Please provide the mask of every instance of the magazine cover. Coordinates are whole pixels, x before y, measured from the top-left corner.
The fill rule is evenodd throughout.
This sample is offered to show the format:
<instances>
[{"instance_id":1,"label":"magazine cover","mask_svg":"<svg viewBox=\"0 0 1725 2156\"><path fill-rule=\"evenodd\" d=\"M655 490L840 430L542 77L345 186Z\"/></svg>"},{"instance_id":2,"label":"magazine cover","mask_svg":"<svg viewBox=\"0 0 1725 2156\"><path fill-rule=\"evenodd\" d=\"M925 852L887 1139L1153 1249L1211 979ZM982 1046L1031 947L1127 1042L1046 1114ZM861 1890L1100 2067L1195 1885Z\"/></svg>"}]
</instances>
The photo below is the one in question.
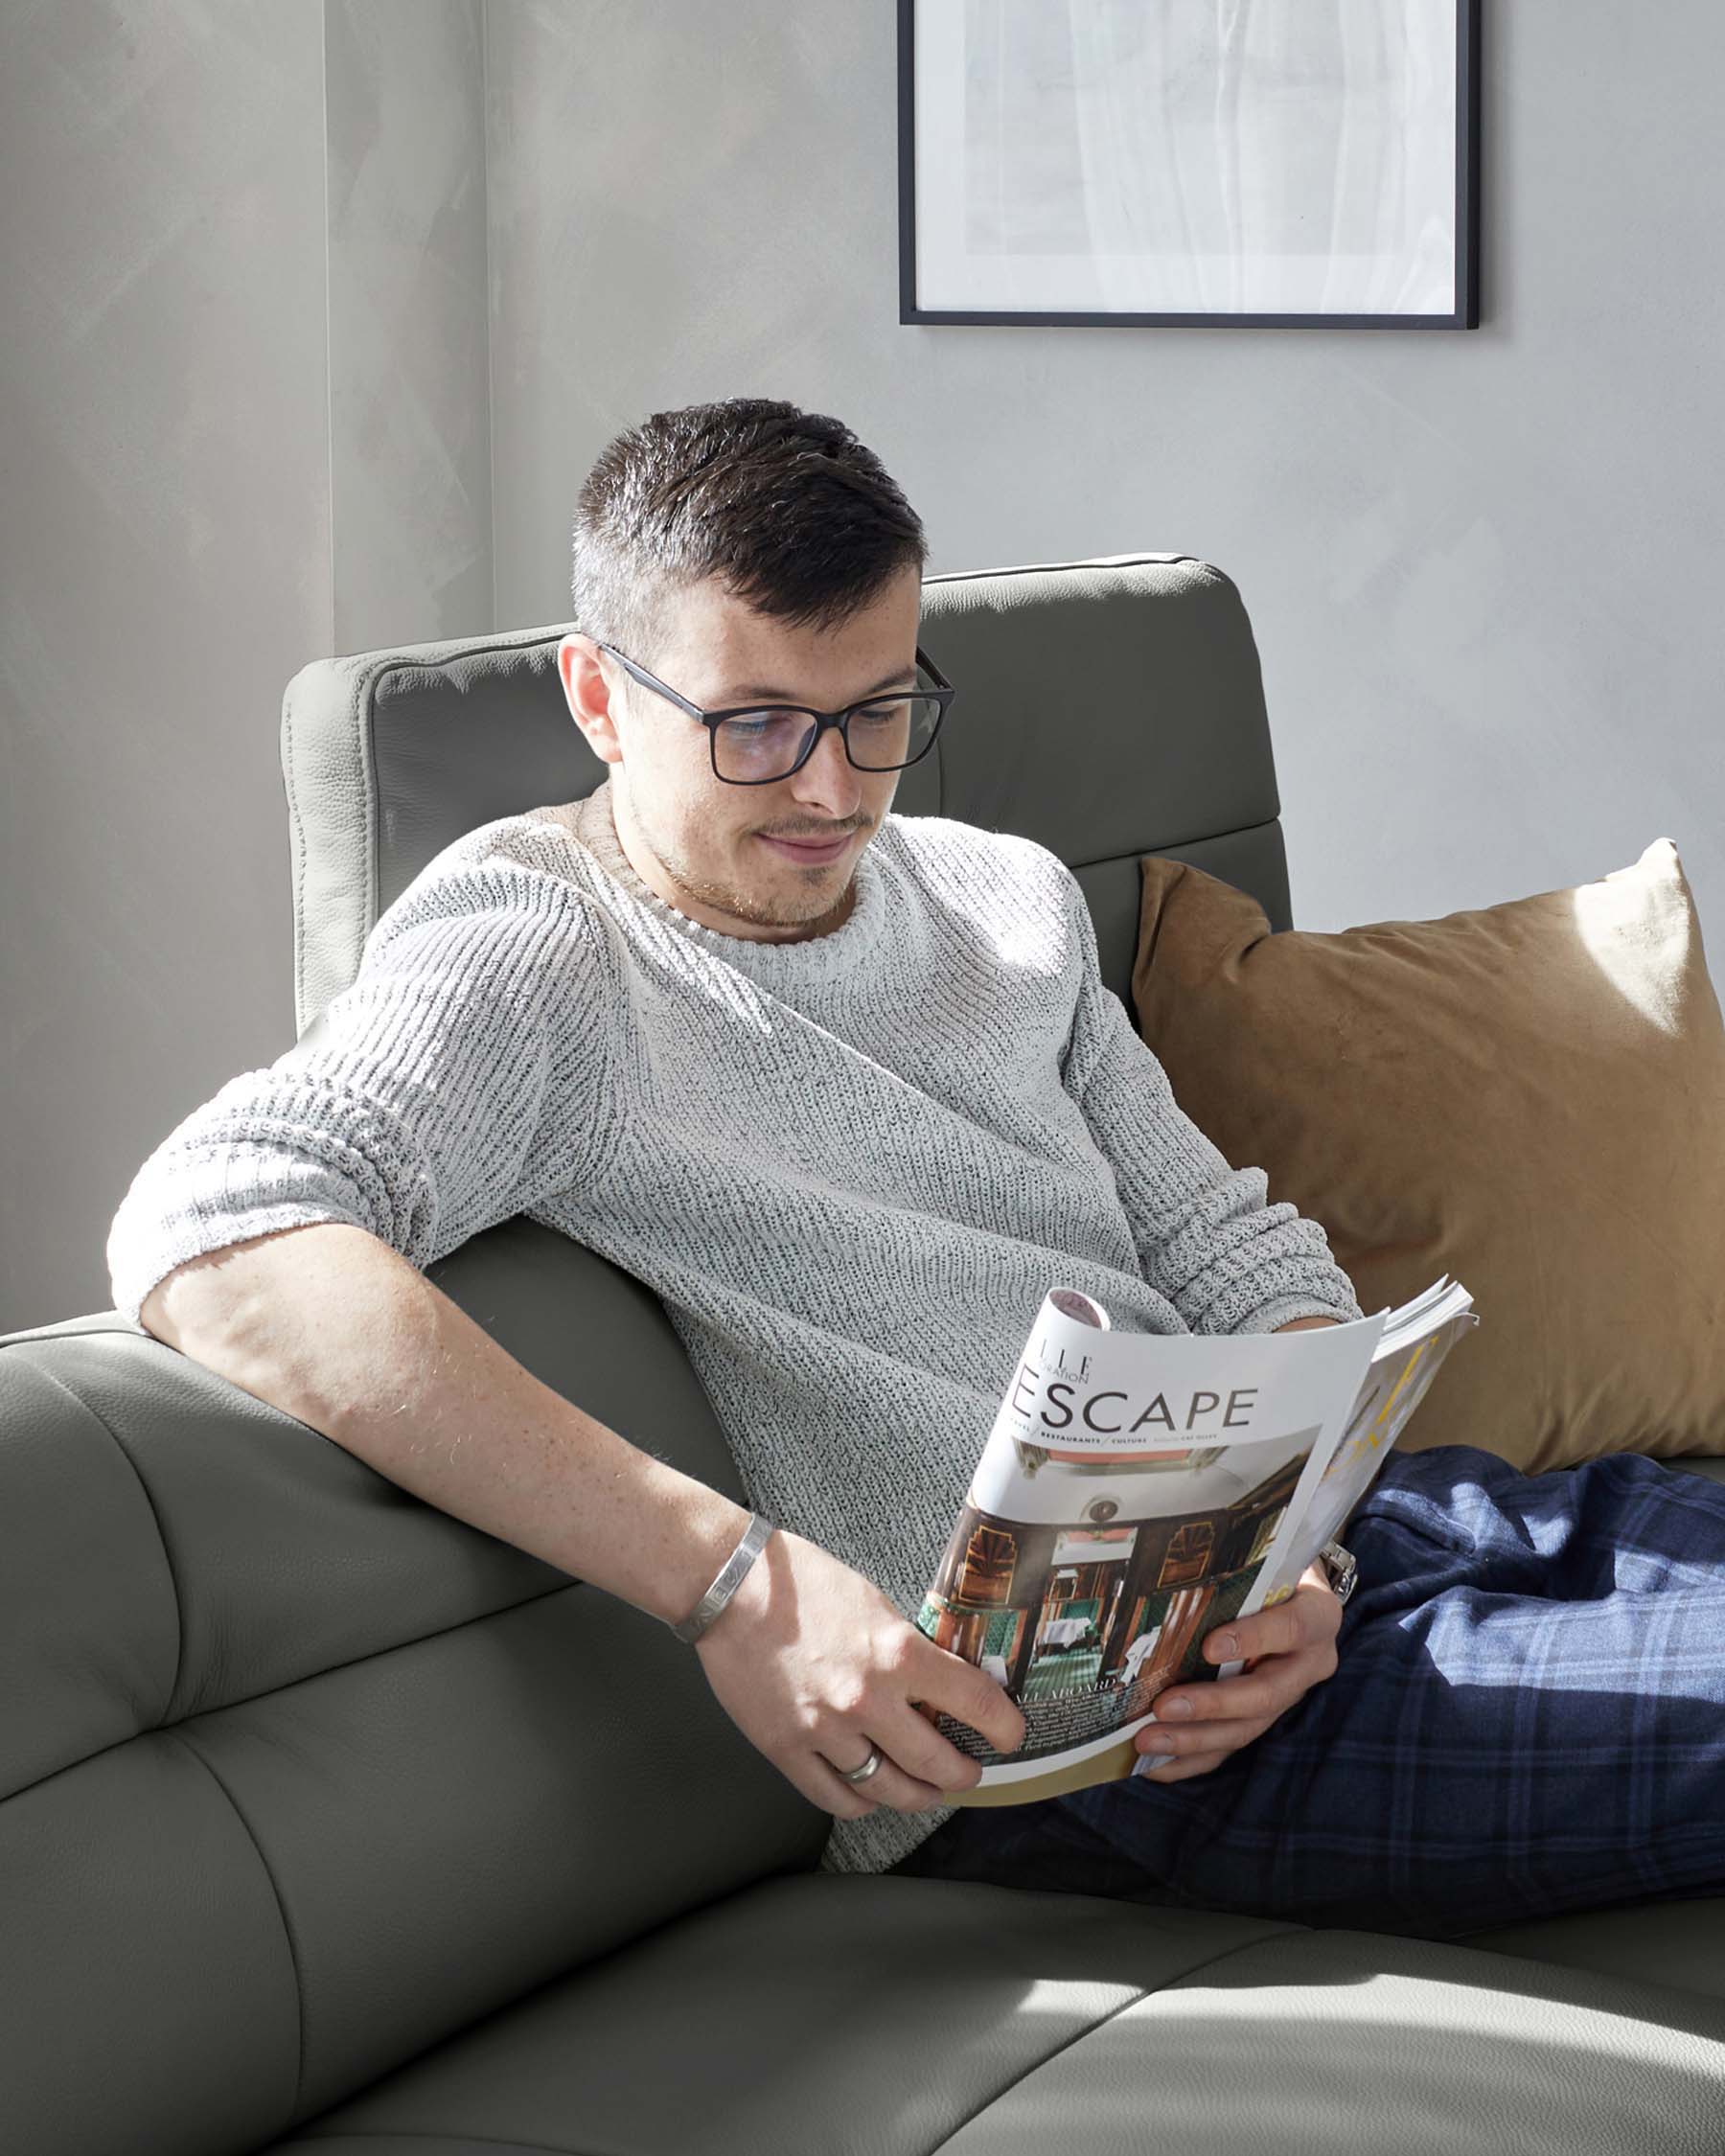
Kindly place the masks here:
<instances>
[{"instance_id":1,"label":"magazine cover","mask_svg":"<svg viewBox=\"0 0 1725 2156\"><path fill-rule=\"evenodd\" d=\"M1242 1665L1205 1663L1201 1643L1218 1625L1283 1598L1358 1502L1448 1348L1473 1319L1464 1289L1441 1279L1411 1304L1348 1323L1284 1334L1117 1334L1093 1299L1063 1287L1046 1295L982 1452L955 1529L915 1621L930 1638L993 1675L1022 1709L1027 1732L1019 1751L1001 1755L974 1729L938 1709L923 1709L938 1730L984 1769L976 1789L946 1793L954 1805L1024 1802L1137 1772L1144 1763L1131 1741L1166 1686L1235 1674Z\"/></svg>"}]
</instances>

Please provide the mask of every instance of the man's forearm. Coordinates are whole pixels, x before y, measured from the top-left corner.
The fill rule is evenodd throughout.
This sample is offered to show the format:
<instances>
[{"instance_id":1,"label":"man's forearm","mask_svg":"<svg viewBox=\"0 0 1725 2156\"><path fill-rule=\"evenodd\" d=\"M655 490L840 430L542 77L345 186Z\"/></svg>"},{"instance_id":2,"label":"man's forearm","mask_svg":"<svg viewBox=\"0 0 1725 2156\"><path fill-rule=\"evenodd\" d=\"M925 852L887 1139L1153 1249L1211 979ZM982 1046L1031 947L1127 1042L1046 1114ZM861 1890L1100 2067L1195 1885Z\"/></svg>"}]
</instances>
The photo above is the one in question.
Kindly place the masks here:
<instances>
[{"instance_id":1,"label":"man's forearm","mask_svg":"<svg viewBox=\"0 0 1725 2156\"><path fill-rule=\"evenodd\" d=\"M144 1300L144 1328L261 1399L320 1431L412 1495L669 1622L688 1616L748 1525L748 1509L636 1447L540 1382L402 1256L357 1227L318 1223L214 1252L172 1273Z\"/></svg>"}]
</instances>

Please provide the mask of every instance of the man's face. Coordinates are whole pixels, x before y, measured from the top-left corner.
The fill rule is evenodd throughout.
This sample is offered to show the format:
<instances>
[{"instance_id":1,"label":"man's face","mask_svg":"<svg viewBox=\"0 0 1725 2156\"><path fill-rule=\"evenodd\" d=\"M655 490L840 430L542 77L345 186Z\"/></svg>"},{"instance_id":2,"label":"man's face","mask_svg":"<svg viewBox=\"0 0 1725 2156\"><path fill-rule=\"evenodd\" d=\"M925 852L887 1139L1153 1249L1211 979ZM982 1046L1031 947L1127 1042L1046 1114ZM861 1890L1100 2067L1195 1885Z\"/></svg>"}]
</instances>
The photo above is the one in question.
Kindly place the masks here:
<instances>
[{"instance_id":1,"label":"man's face","mask_svg":"<svg viewBox=\"0 0 1725 2156\"><path fill-rule=\"evenodd\" d=\"M728 785L713 773L707 728L656 693L634 681L586 636L571 634L559 647L560 671L570 709L597 755L609 764L618 837L636 873L666 902L700 924L752 941L797 941L831 932L850 915L856 863L889 809L900 773L861 771L851 767L837 729L828 729L800 769L781 780L755 785ZM658 652L628 655L703 710L788 702L834 711L886 688L913 686L922 577L913 564L874 604L836 629L795 628L758 614L708 579L676 598L669 639ZM845 840L833 860L800 859L769 839Z\"/></svg>"}]
</instances>

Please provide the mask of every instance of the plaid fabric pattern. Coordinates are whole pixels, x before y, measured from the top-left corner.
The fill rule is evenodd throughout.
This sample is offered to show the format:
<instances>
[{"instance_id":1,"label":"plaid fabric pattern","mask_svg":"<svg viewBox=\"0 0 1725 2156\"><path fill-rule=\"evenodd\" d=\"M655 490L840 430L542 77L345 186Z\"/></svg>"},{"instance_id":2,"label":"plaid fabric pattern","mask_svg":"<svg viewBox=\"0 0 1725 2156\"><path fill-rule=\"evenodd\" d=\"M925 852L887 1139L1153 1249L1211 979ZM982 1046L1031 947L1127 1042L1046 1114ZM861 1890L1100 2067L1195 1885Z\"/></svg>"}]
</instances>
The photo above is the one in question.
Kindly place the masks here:
<instances>
[{"instance_id":1,"label":"plaid fabric pattern","mask_svg":"<svg viewBox=\"0 0 1725 2156\"><path fill-rule=\"evenodd\" d=\"M907 1874L973 1879L1439 1938L1515 1920L1611 1904L1725 1893L1725 1486L1626 1452L1531 1478L1478 1447L1449 1446L1392 1457L1339 1538L1357 1556L1360 1577L1343 1614L1336 1673L1216 1770L1164 1787L1140 1777L1020 1806L959 1811L894 1869Z\"/></svg>"}]
</instances>

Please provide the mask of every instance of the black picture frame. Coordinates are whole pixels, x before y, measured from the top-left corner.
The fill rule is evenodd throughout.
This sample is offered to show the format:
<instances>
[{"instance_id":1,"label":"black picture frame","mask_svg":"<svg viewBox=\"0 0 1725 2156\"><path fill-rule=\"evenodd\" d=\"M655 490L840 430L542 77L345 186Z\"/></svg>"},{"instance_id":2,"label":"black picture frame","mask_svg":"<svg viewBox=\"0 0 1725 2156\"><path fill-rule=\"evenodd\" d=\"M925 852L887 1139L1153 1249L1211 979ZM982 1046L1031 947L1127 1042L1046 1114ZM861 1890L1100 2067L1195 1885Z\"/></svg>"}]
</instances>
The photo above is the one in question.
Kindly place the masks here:
<instances>
[{"instance_id":1,"label":"black picture frame","mask_svg":"<svg viewBox=\"0 0 1725 2156\"><path fill-rule=\"evenodd\" d=\"M1479 327L1480 135L1482 0L1457 0L1454 262L1454 304L1451 311L1386 314L1225 312L1078 312L1046 310L972 311L923 307L917 295L917 181L915 152L916 0L898 0L897 26L900 325L1034 325L1059 327L1177 328L1312 328L1383 330L1454 330Z\"/></svg>"}]
</instances>

